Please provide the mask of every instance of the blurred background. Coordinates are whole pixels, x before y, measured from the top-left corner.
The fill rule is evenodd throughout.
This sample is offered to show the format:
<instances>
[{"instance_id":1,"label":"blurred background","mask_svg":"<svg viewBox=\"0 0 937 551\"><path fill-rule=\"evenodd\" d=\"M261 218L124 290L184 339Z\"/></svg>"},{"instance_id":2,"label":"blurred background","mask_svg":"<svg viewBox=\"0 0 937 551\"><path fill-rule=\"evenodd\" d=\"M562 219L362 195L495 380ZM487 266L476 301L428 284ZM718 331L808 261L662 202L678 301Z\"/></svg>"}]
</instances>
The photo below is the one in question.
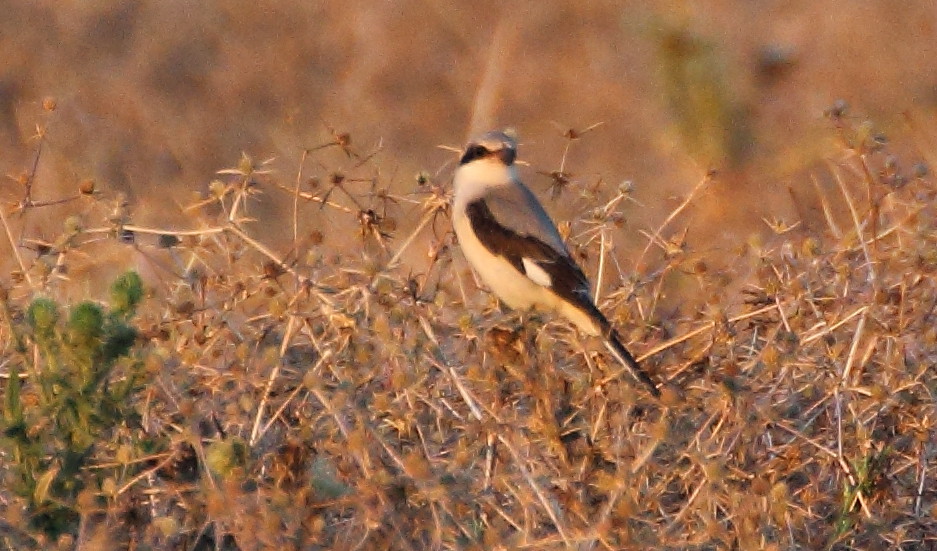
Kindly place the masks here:
<instances>
[{"instance_id":1,"label":"blurred background","mask_svg":"<svg viewBox=\"0 0 937 551\"><path fill-rule=\"evenodd\" d=\"M317 2L251 2L8 0L0 24L0 170L9 177L0 188L5 206L21 200L23 176L31 171L38 147L37 128L45 134L32 192L36 200L59 198L90 178L103 194L125 193L134 222L165 227L191 227L183 207L206 195L217 170L234 167L243 151L257 159L272 159L273 178L288 186L295 179L303 152L346 134L358 152L380 151L359 176L402 196L417 190L414 175L425 170L445 185L456 154L436 146L460 147L472 132L505 125L518 130L527 183L546 199L569 142L563 133L599 125L571 144L562 168L572 183L558 200L544 202L560 220L590 208L577 191L600 182L632 182L634 201L624 204L623 236L654 229L711 170L717 173L686 214L689 238L715 256L767 229L764 219L782 218L807 230L817 211L813 180L828 181L828 161L843 152L828 116L831 110L872 120L876 131L906 142L910 162L925 164L934 154L937 93L937 10L931 0L841 2L836 0L672 2L551 1L446 3L426 0ZM336 147L311 152L303 175L325 178L333 171L353 171L355 163ZM27 220L26 235L49 235L50 209ZM251 213L259 218L277 216L285 206L268 194ZM400 225L403 230L419 218L420 206L403 204ZM304 229L336 228L327 209ZM622 254L645 246L643 238L618 240ZM280 225L257 224L257 233Z\"/></svg>"}]
</instances>

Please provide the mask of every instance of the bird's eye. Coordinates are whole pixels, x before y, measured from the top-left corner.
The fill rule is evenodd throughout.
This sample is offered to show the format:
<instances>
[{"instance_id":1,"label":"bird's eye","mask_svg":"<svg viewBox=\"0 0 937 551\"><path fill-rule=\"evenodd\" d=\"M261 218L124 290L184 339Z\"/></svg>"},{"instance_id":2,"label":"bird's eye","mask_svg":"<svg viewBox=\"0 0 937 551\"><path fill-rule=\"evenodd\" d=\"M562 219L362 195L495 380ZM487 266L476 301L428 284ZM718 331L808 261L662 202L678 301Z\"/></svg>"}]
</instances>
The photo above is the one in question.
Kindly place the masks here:
<instances>
[{"instance_id":1,"label":"bird's eye","mask_svg":"<svg viewBox=\"0 0 937 551\"><path fill-rule=\"evenodd\" d=\"M481 145L473 145L467 149L459 163L461 164L465 164L474 160L487 156L489 152L487 148Z\"/></svg>"}]
</instances>

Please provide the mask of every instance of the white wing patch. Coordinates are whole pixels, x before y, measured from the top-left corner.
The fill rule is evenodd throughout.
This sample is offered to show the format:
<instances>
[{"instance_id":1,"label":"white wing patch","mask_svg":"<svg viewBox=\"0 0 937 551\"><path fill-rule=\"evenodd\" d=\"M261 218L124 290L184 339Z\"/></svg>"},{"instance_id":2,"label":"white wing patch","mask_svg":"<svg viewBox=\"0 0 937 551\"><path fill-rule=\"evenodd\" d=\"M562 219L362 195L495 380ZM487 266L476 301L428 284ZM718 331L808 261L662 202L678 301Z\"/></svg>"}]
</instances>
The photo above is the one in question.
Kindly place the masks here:
<instances>
[{"instance_id":1,"label":"white wing patch","mask_svg":"<svg viewBox=\"0 0 937 551\"><path fill-rule=\"evenodd\" d=\"M528 258L524 257L522 261L526 276L534 282L541 286L549 288L552 287L552 279L549 274L534 261Z\"/></svg>"}]
</instances>

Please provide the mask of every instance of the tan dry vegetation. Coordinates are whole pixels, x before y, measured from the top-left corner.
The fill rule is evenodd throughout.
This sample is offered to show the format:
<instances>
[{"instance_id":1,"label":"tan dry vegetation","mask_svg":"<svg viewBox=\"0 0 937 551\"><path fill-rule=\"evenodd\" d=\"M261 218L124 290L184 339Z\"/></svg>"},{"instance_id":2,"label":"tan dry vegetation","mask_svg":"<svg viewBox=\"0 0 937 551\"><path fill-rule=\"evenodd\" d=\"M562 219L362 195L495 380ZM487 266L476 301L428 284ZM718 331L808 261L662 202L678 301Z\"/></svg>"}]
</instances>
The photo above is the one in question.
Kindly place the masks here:
<instances>
[{"instance_id":1,"label":"tan dry vegetation","mask_svg":"<svg viewBox=\"0 0 937 551\"><path fill-rule=\"evenodd\" d=\"M33 296L67 297L77 284L70 266L94 263L104 249L123 249L152 271L150 296L139 309L136 359L147 375L134 400L135 417L106 430L79 478L86 487L74 504L76 523L55 529L60 546L85 548L372 549L873 548L925 549L935 544L934 441L936 336L931 318L937 300L933 179L903 172L878 138L833 113L830 132L843 140L841 154L831 169L840 189L822 198L830 207L826 231L808 236L779 226L775 239L736 258L754 267L740 308L727 308L724 273L712 272L682 240L686 212L712 182L705 180L647 237L649 271L629 274L610 256L628 191L604 184L578 190L601 208L587 210L570 225L578 253L602 266L603 310L612 314L666 390L661 404L636 389L568 325L548 318L524 319L484 304L449 235L445 178L414 181L414 195L364 194L382 209L366 209L350 189L369 189L371 181L336 176L309 190L245 157L235 168L221 172L212 196L190 209L192 232L135 225L115 215L109 200L87 193L67 203L89 223L42 246L24 237L20 270L6 290L5 366L27 361L36 342L27 330L22 352L12 339ZM295 207L279 224L327 211L360 228L353 249L330 251L315 233L301 238L282 256L251 236L250 208L257 193L290 195ZM49 537L23 496L4 491L2 535L7 548L45 546ZM673 274L693 280L708 305L695 311L664 309L659 296ZM415 200L422 215L415 233L405 235L388 222ZM410 247L432 258L430 271L413 275L397 260ZM329 147L357 161L359 171L380 161L339 139ZM6 451L6 480L16 472L16 457ZM30 403L36 390L27 377L21 399ZM8 215L5 230L22 231ZM845 205L848 217L835 214L834 205Z\"/></svg>"},{"instance_id":2,"label":"tan dry vegetation","mask_svg":"<svg viewBox=\"0 0 937 551\"><path fill-rule=\"evenodd\" d=\"M67 304L98 296L129 266L143 274L149 292L132 321L139 331L134 352L111 373L115 387L138 367L144 378L127 405L134 414L104 430L80 471L81 492L67 499L53 492L61 464L46 464L46 488L26 496L15 493L19 464L9 446L0 450L0 544L6 548L251 549L928 549L937 545L934 305L937 301L934 181L926 167L937 140L928 126L934 103L924 37L934 33L926 2L896 18L886 2L845 9L829 31L812 32L831 10L821 2L765 12L726 1L700 11L659 2L623 17L610 2L576 10L559 1L517 16L518 33L494 39L511 55L492 52L471 25L488 28L509 15L483 3L470 13L419 3L390 7L195 7L172 2L121 5L20 3L2 24L8 71L0 99L5 145L0 160L13 177L3 188L6 262L0 373L8 416L11 374L25 373L20 401L33 409L31 432L50 459L67 447L54 418L40 416L37 370L53 368L29 322L29 304L39 295ZM559 171L574 174L547 208L558 214L609 315L666 390L660 404L630 384L589 341L558 320L503 312L478 289L452 241L446 210L450 154L432 148L459 141L488 89L495 121L509 114L521 129L527 177L546 199ZM731 71L774 40L799 54L750 82ZM675 93L699 80L698 68L726 79L702 97ZM606 123L570 141L549 119ZM63 525L41 524L36 502L74 512ZM512 62L491 92L481 75L506 59ZM752 150L734 150L732 132L743 126ZM879 124L833 105L841 95ZM241 149L278 156L270 162L238 156ZM747 125L738 126L737 101L748 106ZM569 72L551 73L529 60L551 63ZM885 40L908 28L914 41ZM423 40L440 45L428 63ZM154 31L172 20L172 37ZM757 32L744 24L768 20Z\"/></svg>"}]
</instances>

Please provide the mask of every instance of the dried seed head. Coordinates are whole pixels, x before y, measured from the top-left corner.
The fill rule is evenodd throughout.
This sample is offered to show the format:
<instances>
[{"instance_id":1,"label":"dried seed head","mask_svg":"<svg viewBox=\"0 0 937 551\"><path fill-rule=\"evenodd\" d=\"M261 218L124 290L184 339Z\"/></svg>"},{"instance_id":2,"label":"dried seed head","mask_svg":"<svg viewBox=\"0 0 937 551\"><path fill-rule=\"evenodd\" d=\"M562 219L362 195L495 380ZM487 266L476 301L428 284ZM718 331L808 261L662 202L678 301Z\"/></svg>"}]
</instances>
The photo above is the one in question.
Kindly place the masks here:
<instances>
[{"instance_id":1,"label":"dried seed head","mask_svg":"<svg viewBox=\"0 0 937 551\"><path fill-rule=\"evenodd\" d=\"M255 170L255 165L253 159L249 155L244 152L243 151L241 157L239 160L237 169L240 173L245 175L253 173Z\"/></svg>"},{"instance_id":2,"label":"dried seed head","mask_svg":"<svg viewBox=\"0 0 937 551\"><path fill-rule=\"evenodd\" d=\"M837 120L841 118L847 113L848 105L845 100L840 99L835 101L833 105L826 110L825 109L824 115L830 118L830 119Z\"/></svg>"},{"instance_id":3,"label":"dried seed head","mask_svg":"<svg viewBox=\"0 0 937 551\"><path fill-rule=\"evenodd\" d=\"M71 235L77 234L81 231L83 226L81 218L78 216L69 216L64 223L64 229L66 234Z\"/></svg>"},{"instance_id":4,"label":"dried seed head","mask_svg":"<svg viewBox=\"0 0 937 551\"><path fill-rule=\"evenodd\" d=\"M161 234L158 238L158 248L171 248L179 244L180 240L177 236L170 234Z\"/></svg>"},{"instance_id":5,"label":"dried seed head","mask_svg":"<svg viewBox=\"0 0 937 551\"><path fill-rule=\"evenodd\" d=\"M209 185L209 190L212 195L216 198L220 198L224 195L226 187L225 183L220 180L215 179L211 181Z\"/></svg>"},{"instance_id":6,"label":"dried seed head","mask_svg":"<svg viewBox=\"0 0 937 551\"><path fill-rule=\"evenodd\" d=\"M884 168L889 171L893 171L897 169L898 165L898 160L897 156L893 154L890 154L886 156L884 163Z\"/></svg>"}]
</instances>

